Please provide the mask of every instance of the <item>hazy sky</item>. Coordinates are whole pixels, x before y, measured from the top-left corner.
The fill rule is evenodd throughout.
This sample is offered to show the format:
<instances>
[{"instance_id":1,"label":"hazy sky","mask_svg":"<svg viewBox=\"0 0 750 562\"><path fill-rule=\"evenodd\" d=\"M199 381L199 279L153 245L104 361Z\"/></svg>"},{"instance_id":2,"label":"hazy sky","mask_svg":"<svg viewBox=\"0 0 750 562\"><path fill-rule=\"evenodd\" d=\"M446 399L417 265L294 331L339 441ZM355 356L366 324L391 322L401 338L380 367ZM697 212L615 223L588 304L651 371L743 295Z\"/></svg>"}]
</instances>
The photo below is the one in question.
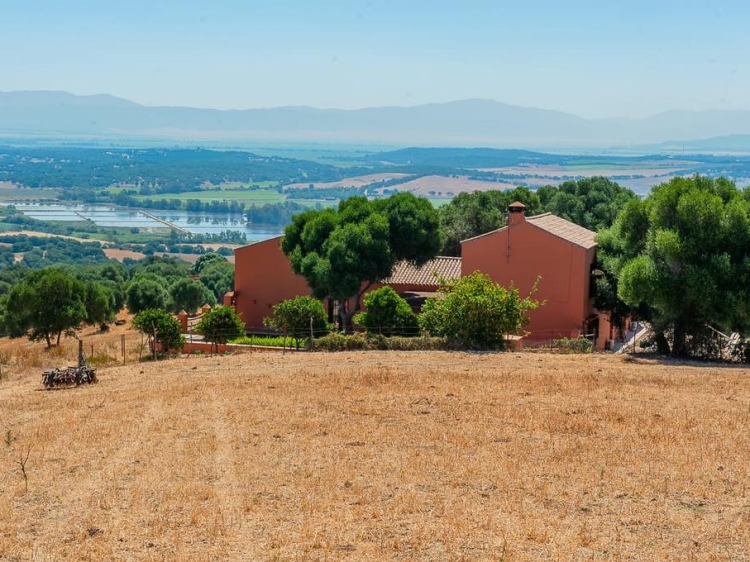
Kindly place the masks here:
<instances>
[{"instance_id":1,"label":"hazy sky","mask_svg":"<svg viewBox=\"0 0 750 562\"><path fill-rule=\"evenodd\" d=\"M148 105L178 105L236 109L288 105L347 108L389 105L411 105L471 98L489 98L513 104L563 110L587 117L642 116L669 109L750 109L750 2L735 0L600 0L596 1L408 0L269 0L265 1L87 0L0 0L0 90L56 89L79 94L108 93Z\"/></svg>"}]
</instances>

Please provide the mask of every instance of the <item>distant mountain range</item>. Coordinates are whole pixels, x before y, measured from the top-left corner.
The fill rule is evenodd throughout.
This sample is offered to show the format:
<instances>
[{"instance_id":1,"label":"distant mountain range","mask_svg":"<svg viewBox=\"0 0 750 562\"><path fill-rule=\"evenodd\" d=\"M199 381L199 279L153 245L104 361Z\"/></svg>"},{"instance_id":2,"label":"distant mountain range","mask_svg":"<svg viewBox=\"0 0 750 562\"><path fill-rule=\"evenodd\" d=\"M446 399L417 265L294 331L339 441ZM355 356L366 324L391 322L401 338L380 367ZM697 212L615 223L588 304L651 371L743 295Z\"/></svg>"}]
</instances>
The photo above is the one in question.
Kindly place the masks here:
<instances>
[{"instance_id":1,"label":"distant mountain range","mask_svg":"<svg viewBox=\"0 0 750 562\"><path fill-rule=\"evenodd\" d=\"M263 141L378 142L407 145L454 146L573 147L577 148L646 145L670 147L675 150L690 146L703 150L714 150L712 137L726 137L722 142L733 150L750 151L750 111L670 111L641 119L586 119L564 112L515 106L494 101L477 99L406 107L383 107L354 110L320 109L309 107L283 107L267 109L220 110L179 107L149 107L108 95L79 96L64 92L46 91L0 92L0 136L65 136L120 139L139 138L209 141Z\"/></svg>"}]
</instances>

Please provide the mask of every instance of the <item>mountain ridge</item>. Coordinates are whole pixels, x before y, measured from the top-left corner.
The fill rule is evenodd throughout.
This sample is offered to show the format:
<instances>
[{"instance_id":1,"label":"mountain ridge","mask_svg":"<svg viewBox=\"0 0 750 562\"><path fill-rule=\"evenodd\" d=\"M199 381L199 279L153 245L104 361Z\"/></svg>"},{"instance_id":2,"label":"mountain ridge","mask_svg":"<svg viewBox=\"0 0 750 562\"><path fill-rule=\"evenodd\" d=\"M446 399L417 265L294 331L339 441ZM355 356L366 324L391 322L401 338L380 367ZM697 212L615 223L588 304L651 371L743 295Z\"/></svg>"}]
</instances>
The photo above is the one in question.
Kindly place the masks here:
<instances>
[{"instance_id":1,"label":"mountain ridge","mask_svg":"<svg viewBox=\"0 0 750 562\"><path fill-rule=\"evenodd\" d=\"M291 106L251 109L217 109L174 106L148 106L107 94L81 96L61 91L27 91L0 92L0 132L33 135L48 134L109 136L132 135L142 137L185 139L324 140L454 144L467 145L480 143L497 145L535 147L560 145L595 146L671 143L726 136L750 134L750 110L669 110L649 117L588 119L558 110L518 106L484 98L479 98L409 106L388 106L357 109L323 109L310 106Z\"/></svg>"}]
</instances>

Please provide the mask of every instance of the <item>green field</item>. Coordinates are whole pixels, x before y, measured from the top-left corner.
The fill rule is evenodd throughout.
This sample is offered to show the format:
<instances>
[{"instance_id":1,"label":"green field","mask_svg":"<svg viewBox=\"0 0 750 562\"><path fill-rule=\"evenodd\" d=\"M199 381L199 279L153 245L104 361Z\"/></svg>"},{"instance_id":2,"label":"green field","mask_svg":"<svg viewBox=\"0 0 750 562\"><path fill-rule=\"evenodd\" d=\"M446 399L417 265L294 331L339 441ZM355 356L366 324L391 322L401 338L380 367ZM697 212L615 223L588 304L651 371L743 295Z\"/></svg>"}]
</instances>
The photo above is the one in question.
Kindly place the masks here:
<instances>
[{"instance_id":1,"label":"green field","mask_svg":"<svg viewBox=\"0 0 750 562\"><path fill-rule=\"evenodd\" d=\"M134 199L143 200L148 200L177 199L184 202L191 199L195 199L203 201L211 201L215 200L226 201L239 201L251 204L256 204L260 205L283 202L286 198L283 194L278 193L275 189L269 189L265 188L256 190L236 189L205 190L185 192L172 194L163 194L143 196L136 195Z\"/></svg>"}]
</instances>

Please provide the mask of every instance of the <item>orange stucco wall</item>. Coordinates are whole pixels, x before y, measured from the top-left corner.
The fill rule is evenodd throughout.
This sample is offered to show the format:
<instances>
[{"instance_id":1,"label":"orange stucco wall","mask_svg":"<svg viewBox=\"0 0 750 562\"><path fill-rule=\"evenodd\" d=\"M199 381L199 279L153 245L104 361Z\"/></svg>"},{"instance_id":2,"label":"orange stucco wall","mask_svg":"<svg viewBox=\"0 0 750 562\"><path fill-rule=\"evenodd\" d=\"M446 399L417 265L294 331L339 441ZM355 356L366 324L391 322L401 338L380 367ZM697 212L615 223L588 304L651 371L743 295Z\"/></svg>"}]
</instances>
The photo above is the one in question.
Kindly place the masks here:
<instances>
[{"instance_id":1,"label":"orange stucco wall","mask_svg":"<svg viewBox=\"0 0 750 562\"><path fill-rule=\"evenodd\" d=\"M577 336L583 330L584 320L593 314L593 310L589 295L590 268L595 255L595 248L587 250L551 234L537 227L522 218L510 227L462 242L462 277L477 271L485 272L497 283L508 286L512 283L519 289L523 298L528 294L538 277L541 277L534 299L547 301L544 305L529 313L530 323L526 328L529 340L548 340L553 338Z\"/></svg>"},{"instance_id":2,"label":"orange stucco wall","mask_svg":"<svg viewBox=\"0 0 750 562\"><path fill-rule=\"evenodd\" d=\"M309 295L311 292L304 278L295 274L288 259L281 250L281 237L271 239L239 248L235 252L235 308L248 330L263 329L263 319L272 315L272 306L282 301L301 295Z\"/></svg>"}]
</instances>

